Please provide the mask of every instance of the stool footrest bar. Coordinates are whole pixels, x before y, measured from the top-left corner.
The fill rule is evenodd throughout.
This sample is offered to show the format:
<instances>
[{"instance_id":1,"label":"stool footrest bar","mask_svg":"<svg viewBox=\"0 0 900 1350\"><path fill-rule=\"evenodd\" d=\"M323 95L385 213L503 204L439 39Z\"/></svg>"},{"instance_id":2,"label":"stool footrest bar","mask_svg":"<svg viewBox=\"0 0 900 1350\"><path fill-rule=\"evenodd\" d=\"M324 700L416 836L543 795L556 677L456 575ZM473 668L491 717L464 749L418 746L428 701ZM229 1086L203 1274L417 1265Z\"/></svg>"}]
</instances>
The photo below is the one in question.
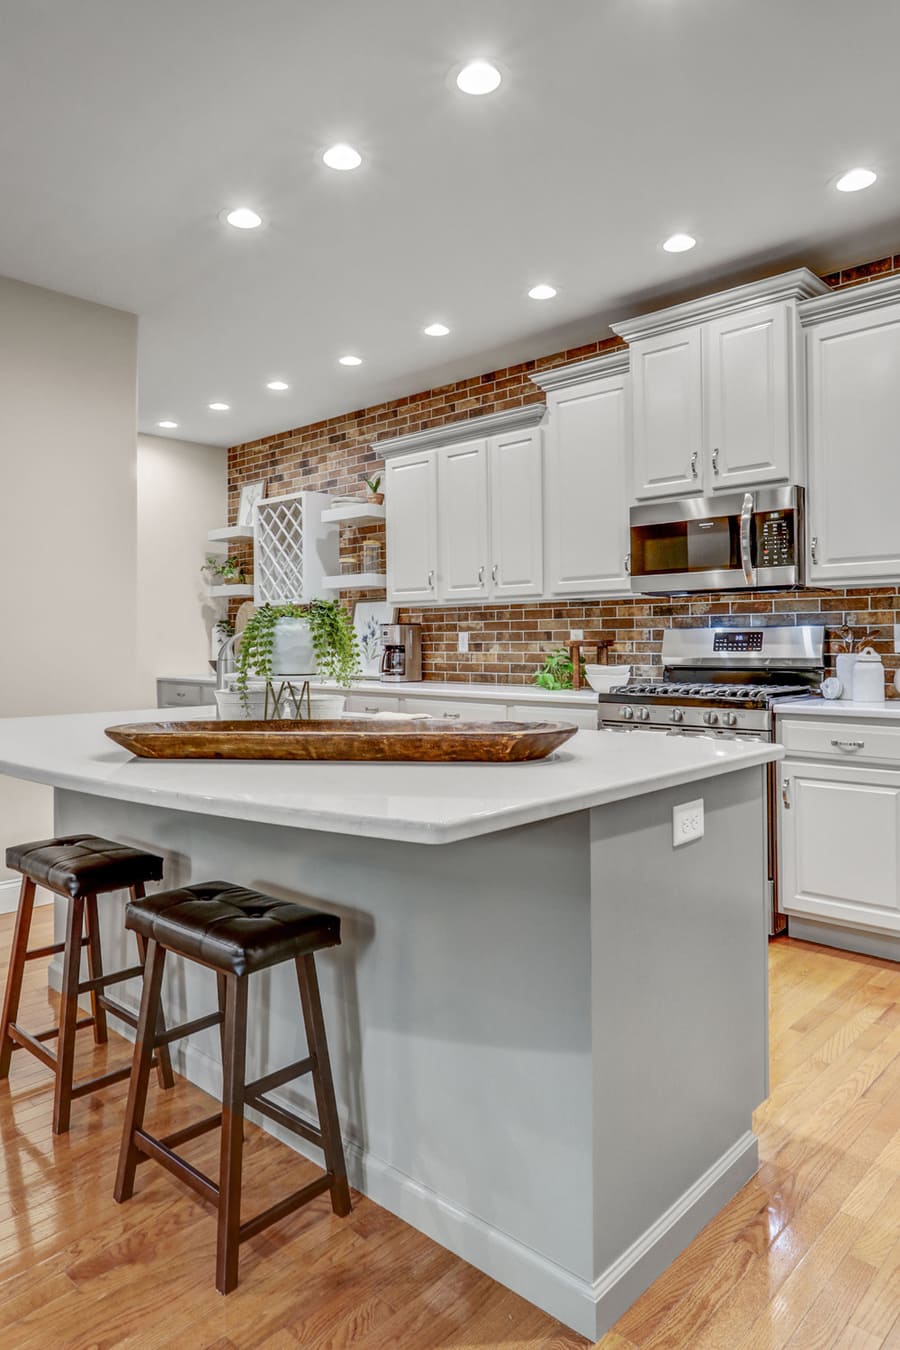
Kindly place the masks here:
<instances>
[{"instance_id":1,"label":"stool footrest bar","mask_svg":"<svg viewBox=\"0 0 900 1350\"><path fill-rule=\"evenodd\" d=\"M57 1055L49 1050L33 1036L15 1024L10 1024L8 1028L8 1034L18 1048L26 1049L55 1074L57 1065Z\"/></svg>"},{"instance_id":2,"label":"stool footrest bar","mask_svg":"<svg viewBox=\"0 0 900 1350\"><path fill-rule=\"evenodd\" d=\"M258 1215L242 1224L239 1230L239 1241L244 1242L272 1224L287 1216L324 1192L330 1190L333 1180L331 1173L326 1174L286 1197Z\"/></svg>"},{"instance_id":3,"label":"stool footrest bar","mask_svg":"<svg viewBox=\"0 0 900 1350\"><path fill-rule=\"evenodd\" d=\"M245 1102L251 1098L260 1096L312 1071L314 1064L312 1057L307 1057L245 1085L244 1090Z\"/></svg>"},{"instance_id":4,"label":"stool footrest bar","mask_svg":"<svg viewBox=\"0 0 900 1350\"><path fill-rule=\"evenodd\" d=\"M205 1199L217 1204L219 1197L219 1187L213 1183L211 1179L176 1154L159 1140L138 1129L133 1134L133 1145L142 1153L158 1162Z\"/></svg>"},{"instance_id":5,"label":"stool footrest bar","mask_svg":"<svg viewBox=\"0 0 900 1350\"><path fill-rule=\"evenodd\" d=\"M261 1096L245 1099L245 1104L252 1109L258 1110L264 1115L294 1133L308 1140L320 1148L325 1147L321 1130L293 1113Z\"/></svg>"},{"instance_id":6,"label":"stool footrest bar","mask_svg":"<svg viewBox=\"0 0 900 1350\"><path fill-rule=\"evenodd\" d=\"M24 958L27 961L38 959L61 953L65 950L65 943L61 942L55 944L27 951ZM82 945L86 945L83 939Z\"/></svg>"},{"instance_id":7,"label":"stool footrest bar","mask_svg":"<svg viewBox=\"0 0 900 1350\"><path fill-rule=\"evenodd\" d=\"M100 992L114 984L142 976L143 972L143 966L137 966L99 976L80 982L78 988L78 994Z\"/></svg>"},{"instance_id":8,"label":"stool footrest bar","mask_svg":"<svg viewBox=\"0 0 900 1350\"><path fill-rule=\"evenodd\" d=\"M44 1042L58 1037L60 1028L57 1026L35 1033L31 1033L33 1039L40 1042ZM76 1031L93 1025L95 1019L91 1016L77 1020L75 1027ZM21 1045L13 1048L23 1048Z\"/></svg>"},{"instance_id":9,"label":"stool footrest bar","mask_svg":"<svg viewBox=\"0 0 900 1350\"><path fill-rule=\"evenodd\" d=\"M166 1148L173 1149L179 1145L221 1126L223 1113L219 1112L213 1115L200 1120L192 1124L161 1138L159 1143Z\"/></svg>"},{"instance_id":10,"label":"stool footrest bar","mask_svg":"<svg viewBox=\"0 0 900 1350\"><path fill-rule=\"evenodd\" d=\"M71 1091L72 1099L79 1098L101 1088L112 1085L130 1077L131 1069L130 1065L109 1073L73 1084Z\"/></svg>"},{"instance_id":11,"label":"stool footrest bar","mask_svg":"<svg viewBox=\"0 0 900 1350\"><path fill-rule=\"evenodd\" d=\"M138 1019L137 1015L123 1005L105 995L101 995L98 1000L101 1006L109 1013L133 1028L136 1028Z\"/></svg>"},{"instance_id":12,"label":"stool footrest bar","mask_svg":"<svg viewBox=\"0 0 900 1350\"><path fill-rule=\"evenodd\" d=\"M157 1034L154 1039L154 1047L165 1045L211 1027L221 1025L223 1021L223 1013L217 1012L170 1029L162 1034Z\"/></svg>"}]
</instances>

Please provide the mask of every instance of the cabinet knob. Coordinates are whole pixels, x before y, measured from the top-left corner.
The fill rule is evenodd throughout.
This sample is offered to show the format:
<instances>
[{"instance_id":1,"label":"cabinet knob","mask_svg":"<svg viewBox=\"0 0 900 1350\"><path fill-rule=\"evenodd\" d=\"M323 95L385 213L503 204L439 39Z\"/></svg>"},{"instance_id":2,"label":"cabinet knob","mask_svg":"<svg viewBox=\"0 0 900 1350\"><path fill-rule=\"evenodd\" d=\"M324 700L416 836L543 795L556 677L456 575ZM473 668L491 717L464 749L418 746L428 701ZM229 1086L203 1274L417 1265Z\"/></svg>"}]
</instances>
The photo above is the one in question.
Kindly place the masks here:
<instances>
[{"instance_id":1,"label":"cabinet knob","mask_svg":"<svg viewBox=\"0 0 900 1350\"><path fill-rule=\"evenodd\" d=\"M691 475L695 480L698 476L697 465L699 451L694 450L691 456L690 467Z\"/></svg>"}]
</instances>

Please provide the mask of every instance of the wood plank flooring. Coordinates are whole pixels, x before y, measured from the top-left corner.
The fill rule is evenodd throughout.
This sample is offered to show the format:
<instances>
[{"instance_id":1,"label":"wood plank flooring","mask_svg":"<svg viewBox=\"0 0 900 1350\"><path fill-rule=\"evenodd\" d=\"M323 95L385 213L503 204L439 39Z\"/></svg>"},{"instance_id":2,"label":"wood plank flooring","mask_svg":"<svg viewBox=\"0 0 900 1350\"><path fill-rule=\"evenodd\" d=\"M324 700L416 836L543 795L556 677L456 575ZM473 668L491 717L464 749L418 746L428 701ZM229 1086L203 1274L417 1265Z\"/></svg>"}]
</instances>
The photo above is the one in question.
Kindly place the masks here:
<instances>
[{"instance_id":1,"label":"wood plank flooring","mask_svg":"<svg viewBox=\"0 0 900 1350\"><path fill-rule=\"evenodd\" d=\"M585 1350L586 1342L358 1194L349 1220L334 1219L326 1196L241 1248L241 1286L225 1300L213 1288L215 1224L203 1204L152 1163L141 1168L135 1200L119 1207L110 1199L126 1084L75 1104L72 1134L55 1140L50 1131L51 1077L41 1065L21 1051L14 1056L11 1081L0 1086L0 1350L179 1347L183 1350L322 1350L326 1347L414 1350ZM756 1117L763 1155L761 1171L599 1343L606 1350L900 1350L900 966L781 940L771 947L772 1095ZM247 1130L247 1215L281 1195L287 1162L293 1187L315 1174L311 1166L253 1126ZM162 1134L211 1109L205 1095L179 1079L173 1094L155 1094L151 1128ZM42 962L28 968L21 1021L41 1028L56 1020ZM83 1074L127 1061L130 1047L116 1036L99 1051L80 1033L78 1068ZM185 1150L200 1167L214 1171L217 1135L197 1140ZM50 940L51 910L37 910L33 944ZM13 920L0 917L0 972L5 972Z\"/></svg>"}]
</instances>

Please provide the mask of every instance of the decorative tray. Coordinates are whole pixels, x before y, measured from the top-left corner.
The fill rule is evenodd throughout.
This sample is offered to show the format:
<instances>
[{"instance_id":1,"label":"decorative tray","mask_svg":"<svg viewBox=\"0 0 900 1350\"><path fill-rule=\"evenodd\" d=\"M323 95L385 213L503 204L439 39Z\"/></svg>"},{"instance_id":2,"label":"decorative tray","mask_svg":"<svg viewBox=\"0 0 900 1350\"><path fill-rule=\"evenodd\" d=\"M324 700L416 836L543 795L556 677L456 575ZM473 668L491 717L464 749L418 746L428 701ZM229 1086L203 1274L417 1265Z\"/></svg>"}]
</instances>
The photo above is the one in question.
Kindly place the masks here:
<instances>
[{"instance_id":1,"label":"decorative tray","mask_svg":"<svg viewBox=\"0 0 900 1350\"><path fill-rule=\"evenodd\" d=\"M214 759L326 761L521 762L542 759L575 735L576 726L561 722L522 723L509 721L448 723L435 721L403 722L345 719L304 721L165 721L107 727L106 735L138 757L160 759Z\"/></svg>"}]
</instances>

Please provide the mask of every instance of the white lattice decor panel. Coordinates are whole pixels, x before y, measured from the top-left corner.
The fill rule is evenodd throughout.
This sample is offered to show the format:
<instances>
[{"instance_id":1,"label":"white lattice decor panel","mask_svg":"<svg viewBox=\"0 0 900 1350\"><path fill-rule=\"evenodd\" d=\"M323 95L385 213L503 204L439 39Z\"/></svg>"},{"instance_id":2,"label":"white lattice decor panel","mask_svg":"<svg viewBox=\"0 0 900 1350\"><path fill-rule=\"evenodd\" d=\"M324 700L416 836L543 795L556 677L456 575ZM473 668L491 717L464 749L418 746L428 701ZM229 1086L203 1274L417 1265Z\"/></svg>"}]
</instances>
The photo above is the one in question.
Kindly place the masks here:
<instances>
[{"instance_id":1,"label":"white lattice decor panel","mask_svg":"<svg viewBox=\"0 0 900 1350\"><path fill-rule=\"evenodd\" d=\"M325 573L338 568L339 536L337 525L322 525L321 510L329 505L329 498L323 494L302 492L260 501L256 506L255 525L255 601L257 605L308 601L323 593L322 578Z\"/></svg>"}]
</instances>

